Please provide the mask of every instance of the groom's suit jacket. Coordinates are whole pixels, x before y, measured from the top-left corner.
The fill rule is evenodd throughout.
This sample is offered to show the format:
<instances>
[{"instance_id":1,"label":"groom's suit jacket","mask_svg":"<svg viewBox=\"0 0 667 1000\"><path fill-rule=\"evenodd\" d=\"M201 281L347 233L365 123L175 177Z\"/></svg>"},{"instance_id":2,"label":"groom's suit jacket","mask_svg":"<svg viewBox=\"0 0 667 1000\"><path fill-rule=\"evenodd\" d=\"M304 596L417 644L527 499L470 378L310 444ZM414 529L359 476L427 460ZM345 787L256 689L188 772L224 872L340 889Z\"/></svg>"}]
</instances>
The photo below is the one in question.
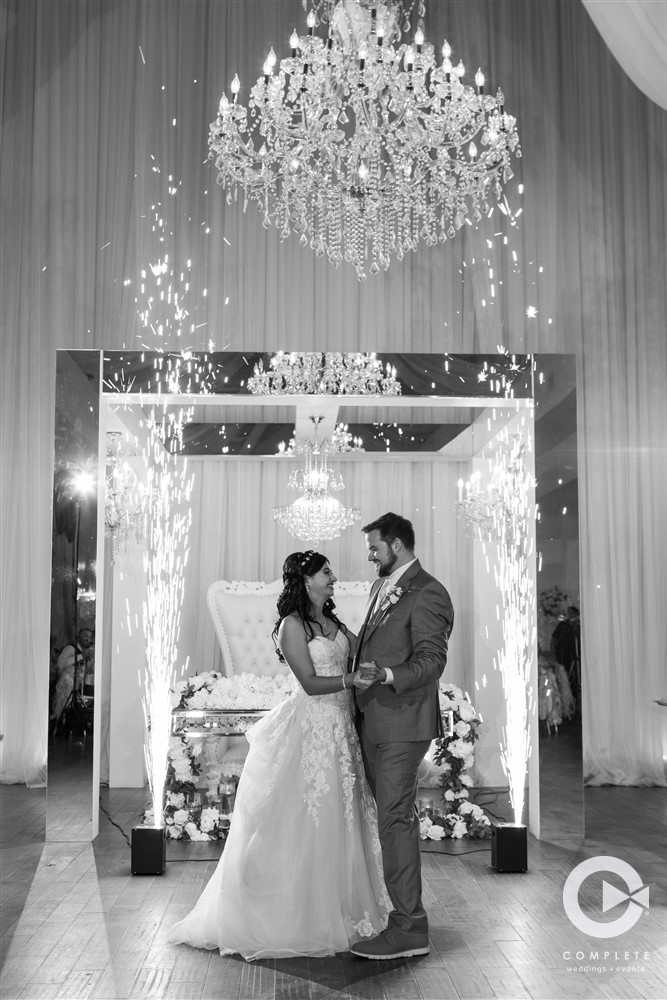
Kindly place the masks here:
<instances>
[{"instance_id":1,"label":"groom's suit jacket","mask_svg":"<svg viewBox=\"0 0 667 1000\"><path fill-rule=\"evenodd\" d=\"M446 665L449 636L453 627L454 612L449 594L441 583L423 569L417 559L395 583L403 592L394 604L382 598L360 634L355 663L374 660L380 666L392 669L394 681L391 685L376 684L366 691L355 690L357 707L362 712L366 735L373 742L407 742L432 739L443 734L438 697L438 682ZM380 587L383 580L377 579L371 591L371 601Z\"/></svg>"}]
</instances>

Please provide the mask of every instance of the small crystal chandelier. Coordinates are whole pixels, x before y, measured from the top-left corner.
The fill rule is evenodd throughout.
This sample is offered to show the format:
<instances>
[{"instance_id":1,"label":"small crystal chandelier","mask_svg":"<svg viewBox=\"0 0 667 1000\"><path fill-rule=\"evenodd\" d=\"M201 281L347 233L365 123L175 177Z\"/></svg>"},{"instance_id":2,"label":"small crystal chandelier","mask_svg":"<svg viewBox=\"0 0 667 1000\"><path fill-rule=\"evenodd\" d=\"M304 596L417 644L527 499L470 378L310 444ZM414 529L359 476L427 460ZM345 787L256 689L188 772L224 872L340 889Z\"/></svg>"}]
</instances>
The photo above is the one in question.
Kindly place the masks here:
<instances>
[{"instance_id":1,"label":"small crystal chandelier","mask_svg":"<svg viewBox=\"0 0 667 1000\"><path fill-rule=\"evenodd\" d=\"M358 508L347 508L331 495L331 491L338 492L345 488L342 478L328 467L328 456L333 450L328 441L318 442L318 426L323 417L310 417L316 427L313 441L305 441L296 445L295 452L305 454L305 468L294 471L288 482L288 488L298 490L301 495L290 505L273 508L273 518L292 535L302 540L312 542L335 538L361 517Z\"/></svg>"},{"instance_id":2,"label":"small crystal chandelier","mask_svg":"<svg viewBox=\"0 0 667 1000\"><path fill-rule=\"evenodd\" d=\"M248 109L239 103L240 81L236 74L231 84L232 101L223 93L216 121L210 125L209 150L229 205L243 191L243 210L251 199L262 213L265 228L275 225L283 239L296 232L301 242L337 267L343 259L353 265L360 279L388 268L393 255L400 260L422 241L431 246L454 236L465 222L478 223L511 177L510 154L521 156L515 118L505 112L503 94L499 89L495 97L484 93L484 74L477 70L474 87L463 83L464 64L453 65L450 45L444 40L439 64L424 32L425 0L417 2L418 25L411 42L400 41L411 28L410 19L416 0L310 0L306 36L291 33L291 55L279 62L272 47L264 64L264 73L249 92ZM314 33L321 22L325 27L325 39Z\"/></svg>"},{"instance_id":3,"label":"small crystal chandelier","mask_svg":"<svg viewBox=\"0 0 667 1000\"><path fill-rule=\"evenodd\" d=\"M130 540L141 542L145 536L145 521L146 499L144 485L139 479L129 460L138 453L128 443L124 434L116 431L107 432L105 494L105 531L111 540L111 561L114 562L119 552L125 550Z\"/></svg>"},{"instance_id":4,"label":"small crystal chandelier","mask_svg":"<svg viewBox=\"0 0 667 1000\"><path fill-rule=\"evenodd\" d=\"M277 352L270 358L270 371L266 371L262 361L255 365L253 375L248 381L248 387L251 393L265 395L302 394L333 395L373 395L392 396L401 394L401 386L396 377L396 369L387 364L385 369L374 353L368 354L358 353Z\"/></svg>"}]
</instances>

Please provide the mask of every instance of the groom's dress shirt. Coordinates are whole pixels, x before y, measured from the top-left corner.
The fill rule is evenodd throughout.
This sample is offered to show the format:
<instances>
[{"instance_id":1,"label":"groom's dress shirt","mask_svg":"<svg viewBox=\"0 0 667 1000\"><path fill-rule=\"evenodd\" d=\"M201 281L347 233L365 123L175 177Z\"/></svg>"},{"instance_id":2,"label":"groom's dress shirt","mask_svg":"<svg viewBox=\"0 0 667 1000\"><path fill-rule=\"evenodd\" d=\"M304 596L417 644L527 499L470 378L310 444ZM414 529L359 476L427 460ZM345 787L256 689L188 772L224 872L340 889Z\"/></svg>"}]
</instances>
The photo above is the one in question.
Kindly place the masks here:
<instances>
[{"instance_id":1,"label":"groom's dress shirt","mask_svg":"<svg viewBox=\"0 0 667 1000\"><path fill-rule=\"evenodd\" d=\"M396 585L398 581L411 565L416 561L416 556L414 558L391 573L388 577L384 578L383 582L377 594L374 613L377 613L388 590L392 587ZM385 668L386 677L381 683L385 685L389 685L393 683L394 678L393 673L390 668Z\"/></svg>"}]
</instances>

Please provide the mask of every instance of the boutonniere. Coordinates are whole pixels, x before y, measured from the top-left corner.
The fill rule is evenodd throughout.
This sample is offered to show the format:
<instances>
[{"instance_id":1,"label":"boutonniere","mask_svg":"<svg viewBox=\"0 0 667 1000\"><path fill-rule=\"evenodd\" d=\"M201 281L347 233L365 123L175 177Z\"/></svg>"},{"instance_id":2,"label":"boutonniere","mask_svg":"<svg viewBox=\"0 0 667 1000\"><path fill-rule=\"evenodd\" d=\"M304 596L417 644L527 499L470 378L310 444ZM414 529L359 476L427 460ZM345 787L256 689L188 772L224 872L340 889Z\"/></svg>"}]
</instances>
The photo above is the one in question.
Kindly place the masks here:
<instances>
[{"instance_id":1,"label":"boutonniere","mask_svg":"<svg viewBox=\"0 0 667 1000\"><path fill-rule=\"evenodd\" d=\"M387 590L383 596L379 611L383 612L395 605L396 605L405 592L404 588L392 585Z\"/></svg>"}]
</instances>

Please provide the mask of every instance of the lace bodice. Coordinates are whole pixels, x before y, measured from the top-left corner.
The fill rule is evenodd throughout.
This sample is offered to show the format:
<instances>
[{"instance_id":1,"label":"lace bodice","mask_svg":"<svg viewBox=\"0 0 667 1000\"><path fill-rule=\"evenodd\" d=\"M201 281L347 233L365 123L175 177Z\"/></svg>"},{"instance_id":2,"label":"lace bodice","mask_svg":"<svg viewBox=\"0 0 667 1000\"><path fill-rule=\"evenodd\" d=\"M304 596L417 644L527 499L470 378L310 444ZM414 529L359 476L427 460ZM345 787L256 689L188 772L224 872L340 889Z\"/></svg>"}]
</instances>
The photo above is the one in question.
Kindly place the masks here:
<instances>
[{"instance_id":1,"label":"lace bodice","mask_svg":"<svg viewBox=\"0 0 667 1000\"><path fill-rule=\"evenodd\" d=\"M347 661L349 654L349 642L343 630L339 629L336 635L332 640L322 636L316 636L309 644L308 648L316 673L320 676L330 676L345 673L347 669Z\"/></svg>"}]
</instances>

